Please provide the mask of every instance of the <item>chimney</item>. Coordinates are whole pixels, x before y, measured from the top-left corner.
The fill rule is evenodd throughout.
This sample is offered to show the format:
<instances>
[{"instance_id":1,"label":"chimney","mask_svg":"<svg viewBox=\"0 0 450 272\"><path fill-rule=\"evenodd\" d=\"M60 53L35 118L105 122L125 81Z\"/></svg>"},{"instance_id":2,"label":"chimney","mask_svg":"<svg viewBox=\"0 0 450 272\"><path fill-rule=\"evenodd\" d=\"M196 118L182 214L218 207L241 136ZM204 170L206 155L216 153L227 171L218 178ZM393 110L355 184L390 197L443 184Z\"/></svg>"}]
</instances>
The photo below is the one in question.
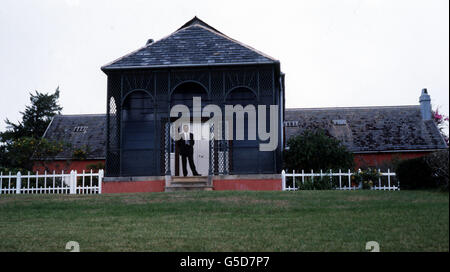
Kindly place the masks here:
<instances>
[{"instance_id":1,"label":"chimney","mask_svg":"<svg viewBox=\"0 0 450 272\"><path fill-rule=\"evenodd\" d=\"M153 39L148 39L148 42L147 40L146 45L152 44L154 41Z\"/></svg>"},{"instance_id":2,"label":"chimney","mask_svg":"<svg viewBox=\"0 0 450 272\"><path fill-rule=\"evenodd\" d=\"M431 99L429 94L428 93L426 88L425 87L422 91L419 101L420 103L420 108L423 121L424 120L430 120L432 119L431 104Z\"/></svg>"}]
</instances>

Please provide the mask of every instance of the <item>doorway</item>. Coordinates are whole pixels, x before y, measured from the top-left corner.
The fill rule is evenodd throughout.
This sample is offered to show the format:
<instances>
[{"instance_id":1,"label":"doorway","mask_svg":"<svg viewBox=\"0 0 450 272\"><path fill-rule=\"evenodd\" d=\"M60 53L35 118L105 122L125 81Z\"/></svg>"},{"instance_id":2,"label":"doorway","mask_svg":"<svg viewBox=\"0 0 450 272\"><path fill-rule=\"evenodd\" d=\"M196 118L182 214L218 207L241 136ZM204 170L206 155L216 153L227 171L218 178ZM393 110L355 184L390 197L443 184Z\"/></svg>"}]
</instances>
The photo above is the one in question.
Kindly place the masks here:
<instances>
[{"instance_id":1,"label":"doorway","mask_svg":"<svg viewBox=\"0 0 450 272\"><path fill-rule=\"evenodd\" d=\"M190 124L190 131L194 136L194 140L193 157L197 172L202 176L208 176L209 172L209 150L210 128L209 123L202 120L202 123L196 123ZM172 151L170 155L171 162L170 163L171 169L171 173L176 176L182 176L182 164L181 155L179 155L179 150L173 139L171 139L172 148L171 149ZM193 175L188 162L187 164L188 176L192 176Z\"/></svg>"}]
</instances>

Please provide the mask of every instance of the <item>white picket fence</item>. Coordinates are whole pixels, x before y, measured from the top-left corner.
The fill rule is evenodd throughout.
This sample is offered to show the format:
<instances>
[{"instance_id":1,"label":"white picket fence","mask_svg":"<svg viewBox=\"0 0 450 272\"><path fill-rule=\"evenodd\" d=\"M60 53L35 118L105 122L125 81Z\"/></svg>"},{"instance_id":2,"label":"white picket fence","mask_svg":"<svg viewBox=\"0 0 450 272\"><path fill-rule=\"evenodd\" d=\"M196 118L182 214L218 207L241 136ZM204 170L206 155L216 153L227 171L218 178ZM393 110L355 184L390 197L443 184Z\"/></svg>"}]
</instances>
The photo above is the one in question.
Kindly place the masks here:
<instances>
[{"instance_id":1,"label":"white picket fence","mask_svg":"<svg viewBox=\"0 0 450 272\"><path fill-rule=\"evenodd\" d=\"M29 174L23 175L19 172L14 175L10 173L6 175L0 172L0 195L3 194L101 194L102 190L102 183L104 175L104 170L99 170L96 174L92 171L79 173L73 170L68 173L60 172L62 173L49 173L45 172L42 174Z\"/></svg>"},{"instance_id":2,"label":"white picket fence","mask_svg":"<svg viewBox=\"0 0 450 272\"><path fill-rule=\"evenodd\" d=\"M314 182L315 177L319 178L328 177L330 178L330 182L334 182L334 188L337 190L356 190L362 188L359 186L352 186L352 182L351 177L356 174L349 170L347 172L343 172L340 170L337 172L333 172L330 170L327 172L314 173L312 169L310 173L305 173L304 170L296 173L295 170L291 173L286 173L284 169L282 172L282 191L295 191L299 189L298 182L304 183L307 178ZM388 168L387 172L382 172L378 170L380 176L378 180L371 189L374 190L400 190L399 182L395 182L391 179L396 176L395 172L391 172ZM338 180L333 181L333 177L337 177ZM291 178L289 182L287 178Z\"/></svg>"}]
</instances>

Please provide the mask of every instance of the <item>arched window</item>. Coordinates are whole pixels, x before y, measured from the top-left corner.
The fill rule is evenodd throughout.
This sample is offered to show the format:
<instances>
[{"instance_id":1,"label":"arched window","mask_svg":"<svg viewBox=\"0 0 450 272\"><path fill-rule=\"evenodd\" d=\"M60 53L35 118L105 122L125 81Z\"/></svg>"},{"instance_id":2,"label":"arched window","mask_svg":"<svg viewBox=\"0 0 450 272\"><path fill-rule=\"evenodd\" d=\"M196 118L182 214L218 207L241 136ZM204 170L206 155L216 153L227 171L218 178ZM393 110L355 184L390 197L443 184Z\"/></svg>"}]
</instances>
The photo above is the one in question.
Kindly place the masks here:
<instances>
[{"instance_id":1,"label":"arched window","mask_svg":"<svg viewBox=\"0 0 450 272\"><path fill-rule=\"evenodd\" d=\"M116 102L114 97L111 97L109 103L109 117L108 115L109 121L109 145L110 149L113 149L113 151L119 148L118 141L118 136L119 134L117 121L118 123L117 114L117 107Z\"/></svg>"},{"instance_id":2,"label":"arched window","mask_svg":"<svg viewBox=\"0 0 450 272\"><path fill-rule=\"evenodd\" d=\"M203 105L208 99L208 94L206 89L201 84L191 81L187 81L176 86L171 95L171 102L172 106L178 104L182 104L192 108L192 101L193 97L201 97Z\"/></svg>"},{"instance_id":3,"label":"arched window","mask_svg":"<svg viewBox=\"0 0 450 272\"><path fill-rule=\"evenodd\" d=\"M248 173L258 173L258 154L259 150L257 136L257 98L255 93L250 88L240 87L234 89L227 94L225 102L226 105L234 105L232 106L240 105L244 108L249 105L253 105L255 110L254 114L255 120L249 120L250 115L246 113L244 115L243 131L244 135L244 140L238 140L237 135L237 129L242 127L242 125L237 124L236 115L233 119L233 140L231 144L232 170L231 168L233 174ZM249 139L249 131L253 131L254 131L256 139Z\"/></svg>"},{"instance_id":4,"label":"arched window","mask_svg":"<svg viewBox=\"0 0 450 272\"><path fill-rule=\"evenodd\" d=\"M156 142L155 111L153 98L145 91L138 90L130 93L124 98L122 109L122 154L121 158L122 166L122 175L156 175L156 150L157 143Z\"/></svg>"}]
</instances>

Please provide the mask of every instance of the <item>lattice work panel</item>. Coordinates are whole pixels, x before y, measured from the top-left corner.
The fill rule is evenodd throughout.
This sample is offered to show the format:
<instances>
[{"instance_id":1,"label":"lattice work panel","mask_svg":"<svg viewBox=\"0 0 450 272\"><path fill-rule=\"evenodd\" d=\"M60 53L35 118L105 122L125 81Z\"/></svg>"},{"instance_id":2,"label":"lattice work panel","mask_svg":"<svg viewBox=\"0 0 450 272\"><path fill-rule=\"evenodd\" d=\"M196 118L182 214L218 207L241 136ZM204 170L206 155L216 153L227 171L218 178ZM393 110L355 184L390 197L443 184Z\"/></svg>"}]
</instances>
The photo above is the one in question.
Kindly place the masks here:
<instances>
[{"instance_id":1,"label":"lattice work panel","mask_svg":"<svg viewBox=\"0 0 450 272\"><path fill-rule=\"evenodd\" d=\"M106 170L106 176L120 176L120 152L118 151L109 151L108 153L107 151Z\"/></svg>"},{"instance_id":2,"label":"lattice work panel","mask_svg":"<svg viewBox=\"0 0 450 272\"><path fill-rule=\"evenodd\" d=\"M218 169L219 173L223 174L225 171L225 164L226 160L225 159L225 155L224 140L221 140L220 142L219 140L218 158Z\"/></svg>"},{"instance_id":3,"label":"lattice work panel","mask_svg":"<svg viewBox=\"0 0 450 272\"><path fill-rule=\"evenodd\" d=\"M218 159L218 146L217 141L214 141L213 148L213 152L211 153L212 159L213 170L214 174L219 174Z\"/></svg>"},{"instance_id":4,"label":"lattice work panel","mask_svg":"<svg viewBox=\"0 0 450 272\"><path fill-rule=\"evenodd\" d=\"M156 85L155 83L157 101L166 101L168 100L169 86L169 73L167 72L155 72L154 76L155 76Z\"/></svg>"},{"instance_id":5,"label":"lattice work panel","mask_svg":"<svg viewBox=\"0 0 450 272\"><path fill-rule=\"evenodd\" d=\"M121 80L119 76L115 75L110 75L108 79L108 93L107 116L107 121L108 127L107 136L106 173L104 173L108 176L116 176L120 174L120 110L121 84Z\"/></svg>"},{"instance_id":6,"label":"lattice work panel","mask_svg":"<svg viewBox=\"0 0 450 272\"><path fill-rule=\"evenodd\" d=\"M214 101L222 101L223 99L224 94L223 77L223 72L219 71L212 71L211 74L211 91L210 89L211 95L211 99Z\"/></svg>"},{"instance_id":7,"label":"lattice work panel","mask_svg":"<svg viewBox=\"0 0 450 272\"><path fill-rule=\"evenodd\" d=\"M116 101L114 97L111 97L109 101L109 112L108 116L109 120L109 128L108 126L109 133L109 137L108 141L109 143L109 147L112 149L118 149L119 147L119 142L118 123L118 116L117 105Z\"/></svg>"},{"instance_id":8,"label":"lattice work panel","mask_svg":"<svg viewBox=\"0 0 450 272\"><path fill-rule=\"evenodd\" d=\"M209 93L209 71L205 70L184 70L182 71L175 71L171 73L170 80L171 91L173 91L176 86L181 83L187 81L194 81L202 84L207 90Z\"/></svg>"},{"instance_id":9,"label":"lattice work panel","mask_svg":"<svg viewBox=\"0 0 450 272\"><path fill-rule=\"evenodd\" d=\"M255 91L257 90L257 71L253 69L240 69L242 70L237 70L229 71L225 72L225 85L226 91L228 91L235 87L240 86L248 87L249 88Z\"/></svg>"},{"instance_id":10,"label":"lattice work panel","mask_svg":"<svg viewBox=\"0 0 450 272\"><path fill-rule=\"evenodd\" d=\"M226 140L221 140L220 142L219 140L218 157L218 170L220 174L228 174L229 172L229 162L230 164L229 157L229 148L228 141Z\"/></svg>"},{"instance_id":11,"label":"lattice work panel","mask_svg":"<svg viewBox=\"0 0 450 272\"><path fill-rule=\"evenodd\" d=\"M152 73L150 72L135 72L131 74L127 74L123 76L123 96L134 90L145 90L153 96L154 94L154 77Z\"/></svg>"},{"instance_id":12,"label":"lattice work panel","mask_svg":"<svg viewBox=\"0 0 450 272\"><path fill-rule=\"evenodd\" d=\"M216 172L215 170L214 172L215 166L215 140L210 137L209 146L209 170L208 174L210 175ZM214 124L210 125L210 135L213 135L214 133Z\"/></svg>"},{"instance_id":13,"label":"lattice work panel","mask_svg":"<svg viewBox=\"0 0 450 272\"><path fill-rule=\"evenodd\" d=\"M229 141L225 141L225 145L224 160L224 174L229 174L230 170L230 166L231 162L230 157L230 150Z\"/></svg>"},{"instance_id":14,"label":"lattice work panel","mask_svg":"<svg viewBox=\"0 0 450 272\"><path fill-rule=\"evenodd\" d=\"M229 174L233 174L233 146L232 141L229 141L228 144L227 148L228 150L227 154L228 158L228 172Z\"/></svg>"},{"instance_id":15,"label":"lattice work panel","mask_svg":"<svg viewBox=\"0 0 450 272\"><path fill-rule=\"evenodd\" d=\"M166 121L164 124L163 129L164 127L164 137L161 138L164 139L164 151L160 153L164 154L164 166L165 172L164 170L165 175L169 175L171 174L170 171L170 122Z\"/></svg>"},{"instance_id":16,"label":"lattice work panel","mask_svg":"<svg viewBox=\"0 0 450 272\"><path fill-rule=\"evenodd\" d=\"M260 96L264 96L265 97L269 96L273 96L273 76L272 69L261 69L259 73L259 80Z\"/></svg>"}]
</instances>

